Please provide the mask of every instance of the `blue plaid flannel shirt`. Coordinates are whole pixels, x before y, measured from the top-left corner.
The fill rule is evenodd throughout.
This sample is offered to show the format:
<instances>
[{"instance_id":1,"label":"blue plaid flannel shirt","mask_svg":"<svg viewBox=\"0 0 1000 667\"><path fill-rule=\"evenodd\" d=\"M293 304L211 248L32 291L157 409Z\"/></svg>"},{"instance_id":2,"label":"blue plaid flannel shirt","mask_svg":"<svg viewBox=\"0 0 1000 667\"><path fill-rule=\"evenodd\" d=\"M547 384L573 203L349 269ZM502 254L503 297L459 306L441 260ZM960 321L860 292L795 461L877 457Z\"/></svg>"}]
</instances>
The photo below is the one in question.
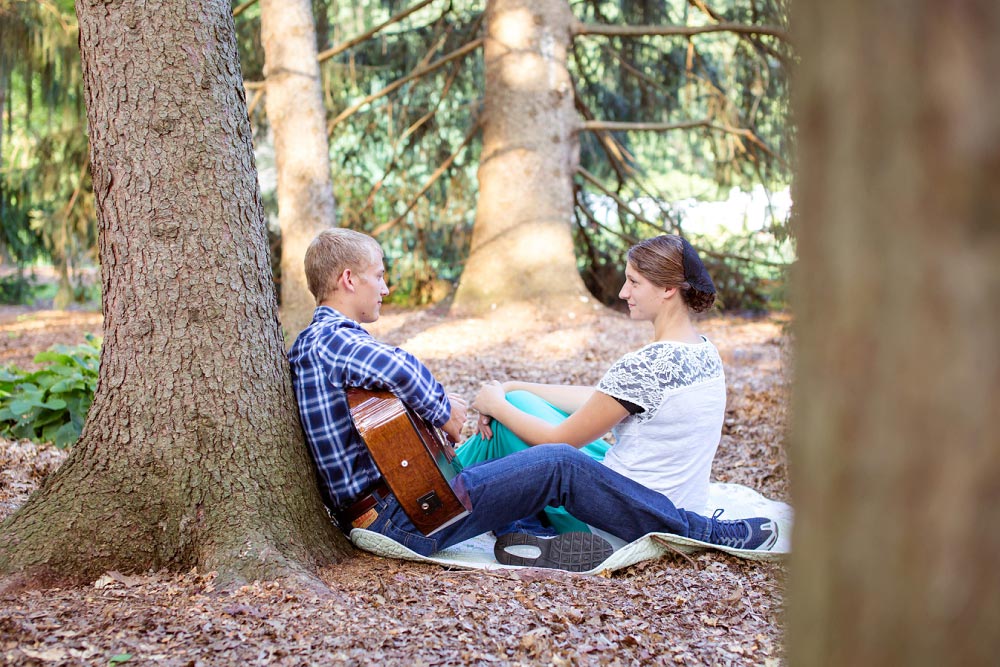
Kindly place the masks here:
<instances>
[{"instance_id":1,"label":"blue plaid flannel shirt","mask_svg":"<svg viewBox=\"0 0 1000 667\"><path fill-rule=\"evenodd\" d=\"M321 306L316 309L312 322L298 337L288 353L301 422L318 474L321 491L328 506L335 511L346 507L378 480L380 475L351 418L345 391L348 387L389 390L427 421L440 427L450 419L450 404L447 394L428 369L411 354L377 341L356 322L329 307Z\"/></svg>"}]
</instances>

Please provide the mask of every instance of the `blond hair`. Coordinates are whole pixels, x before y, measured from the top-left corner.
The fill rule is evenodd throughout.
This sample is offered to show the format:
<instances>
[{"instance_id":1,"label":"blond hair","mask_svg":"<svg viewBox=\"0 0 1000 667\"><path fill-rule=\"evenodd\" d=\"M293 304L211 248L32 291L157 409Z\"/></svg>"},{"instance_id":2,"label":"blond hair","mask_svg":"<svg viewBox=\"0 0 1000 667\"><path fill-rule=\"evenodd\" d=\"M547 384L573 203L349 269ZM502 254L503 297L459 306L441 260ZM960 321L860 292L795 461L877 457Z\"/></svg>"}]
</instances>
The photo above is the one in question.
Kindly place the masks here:
<instances>
[{"instance_id":1,"label":"blond hair","mask_svg":"<svg viewBox=\"0 0 1000 667\"><path fill-rule=\"evenodd\" d=\"M335 228L321 231L310 244L305 254L304 262L307 284L317 303L323 302L336 288L337 280L346 269L360 270L382 261L382 250L375 239L365 234L346 228Z\"/></svg>"}]
</instances>

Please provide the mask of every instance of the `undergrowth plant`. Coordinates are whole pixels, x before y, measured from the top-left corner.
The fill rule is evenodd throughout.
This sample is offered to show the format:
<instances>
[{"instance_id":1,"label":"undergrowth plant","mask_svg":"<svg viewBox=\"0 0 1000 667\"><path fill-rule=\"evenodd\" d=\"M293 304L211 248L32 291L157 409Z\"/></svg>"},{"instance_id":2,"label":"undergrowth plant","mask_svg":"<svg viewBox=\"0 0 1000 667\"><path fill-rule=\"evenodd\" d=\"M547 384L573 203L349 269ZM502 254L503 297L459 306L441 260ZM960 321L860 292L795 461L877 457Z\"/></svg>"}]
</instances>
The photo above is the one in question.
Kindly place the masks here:
<instances>
[{"instance_id":1,"label":"undergrowth plant","mask_svg":"<svg viewBox=\"0 0 1000 667\"><path fill-rule=\"evenodd\" d=\"M79 439L97 384L101 339L93 334L85 334L86 342L75 346L56 345L34 357L35 364L45 364L39 371L24 371L12 366L0 370L0 436L17 439L29 439L36 442L50 442L61 449L71 445Z\"/></svg>"}]
</instances>

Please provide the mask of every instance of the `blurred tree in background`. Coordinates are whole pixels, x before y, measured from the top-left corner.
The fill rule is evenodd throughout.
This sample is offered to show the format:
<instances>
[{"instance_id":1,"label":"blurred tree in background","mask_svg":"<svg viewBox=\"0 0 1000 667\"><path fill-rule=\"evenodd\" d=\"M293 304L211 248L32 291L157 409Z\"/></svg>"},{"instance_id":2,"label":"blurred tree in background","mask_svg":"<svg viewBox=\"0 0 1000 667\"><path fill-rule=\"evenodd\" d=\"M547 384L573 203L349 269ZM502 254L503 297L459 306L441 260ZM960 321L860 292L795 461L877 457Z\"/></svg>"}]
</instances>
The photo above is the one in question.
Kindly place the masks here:
<instances>
[{"instance_id":1,"label":"blurred tree in background","mask_svg":"<svg viewBox=\"0 0 1000 667\"><path fill-rule=\"evenodd\" d=\"M784 36L787 0L651 1L582 0L568 3L577 23L600 30L576 35L565 62L573 82L573 103L581 119L579 170L573 177L575 208L572 221L578 271L589 289L602 301L613 304L625 249L634 241L666 230L685 233L702 249L718 281L723 304L731 309L775 306L775 292L793 255L783 214L764 224L719 233L691 223L681 200L724 198L730 188L782 190L789 184L790 131L786 77L793 54ZM312 0L338 223L375 234L386 249L395 301L412 304L432 303L451 292L468 258L476 212L485 75L482 47L484 0L352 1ZM71 0L0 0L0 97L3 101L0 177L3 246L17 267L48 259L69 279L75 266L93 256L95 240L76 47L76 23ZM233 3L250 116L254 129L265 207L271 219L275 259L278 248L273 129L267 119L259 4L252 0ZM657 26L676 29L654 34Z\"/></svg>"},{"instance_id":2,"label":"blurred tree in background","mask_svg":"<svg viewBox=\"0 0 1000 667\"><path fill-rule=\"evenodd\" d=\"M0 254L5 266L10 260L15 266L14 280L23 280L23 267L39 259L50 260L60 278L56 305L65 306L83 292L84 284L74 269L94 261L97 243L94 204L91 184L78 45L78 33L72 0L1 0L0 5Z\"/></svg>"}]
</instances>

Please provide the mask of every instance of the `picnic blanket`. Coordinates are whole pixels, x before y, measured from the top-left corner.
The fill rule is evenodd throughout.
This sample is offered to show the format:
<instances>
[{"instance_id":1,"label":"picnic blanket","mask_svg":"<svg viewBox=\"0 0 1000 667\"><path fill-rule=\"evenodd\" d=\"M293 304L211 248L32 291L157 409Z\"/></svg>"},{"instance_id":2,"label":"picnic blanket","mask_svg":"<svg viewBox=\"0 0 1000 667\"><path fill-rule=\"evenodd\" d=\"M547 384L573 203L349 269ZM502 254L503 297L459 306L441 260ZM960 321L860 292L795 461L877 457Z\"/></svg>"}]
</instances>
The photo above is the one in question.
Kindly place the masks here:
<instances>
[{"instance_id":1,"label":"picnic blanket","mask_svg":"<svg viewBox=\"0 0 1000 667\"><path fill-rule=\"evenodd\" d=\"M721 519L734 519L765 516L777 521L779 528L779 540L771 551L764 552L722 547L667 533L650 533L630 543L596 529L591 529L609 541L615 549L611 556L598 566L583 574L592 574L624 568L644 560L654 559L674 551L690 553L707 548L719 550L741 558L765 561L780 561L789 553L793 518L792 508L786 503L769 499L746 486L724 483L714 483L710 485L709 502L704 514L710 515L718 509L724 510ZM494 558L493 549L495 538L488 532L425 557L378 533L361 529L353 529L349 537L358 548L385 557L439 564L443 566L472 569L508 569L516 567L499 564Z\"/></svg>"}]
</instances>

